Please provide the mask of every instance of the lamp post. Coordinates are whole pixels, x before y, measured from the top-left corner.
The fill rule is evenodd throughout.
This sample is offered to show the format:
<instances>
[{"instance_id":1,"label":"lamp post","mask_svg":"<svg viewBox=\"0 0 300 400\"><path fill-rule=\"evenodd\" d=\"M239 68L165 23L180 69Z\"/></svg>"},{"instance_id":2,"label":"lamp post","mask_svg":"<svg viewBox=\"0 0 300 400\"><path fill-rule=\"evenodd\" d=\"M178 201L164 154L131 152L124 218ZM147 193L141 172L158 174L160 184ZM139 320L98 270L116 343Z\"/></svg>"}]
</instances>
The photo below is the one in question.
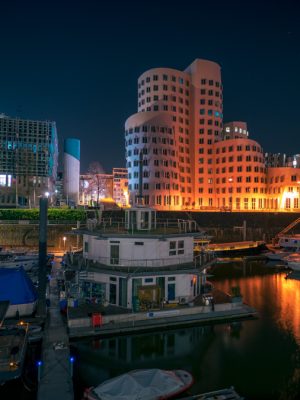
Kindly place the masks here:
<instances>
[{"instance_id":1,"label":"lamp post","mask_svg":"<svg viewBox=\"0 0 300 400\"><path fill-rule=\"evenodd\" d=\"M67 239L64 235L63 239L64 245L64 251L65 249L66 243L66 239Z\"/></svg>"}]
</instances>

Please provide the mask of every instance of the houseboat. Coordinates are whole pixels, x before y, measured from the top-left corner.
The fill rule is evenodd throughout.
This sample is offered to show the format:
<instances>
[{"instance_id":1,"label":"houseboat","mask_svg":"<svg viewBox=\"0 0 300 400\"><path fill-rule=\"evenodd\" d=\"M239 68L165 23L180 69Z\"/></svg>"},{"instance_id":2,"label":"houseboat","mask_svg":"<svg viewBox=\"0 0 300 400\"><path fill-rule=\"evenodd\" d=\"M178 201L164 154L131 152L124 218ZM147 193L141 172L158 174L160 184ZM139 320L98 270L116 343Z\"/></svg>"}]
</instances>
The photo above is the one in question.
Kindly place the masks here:
<instances>
[{"instance_id":1,"label":"houseboat","mask_svg":"<svg viewBox=\"0 0 300 400\"><path fill-rule=\"evenodd\" d=\"M83 295L87 298L92 298L103 304L107 303L129 309L137 310L159 307L163 304L177 303L186 304L192 301L201 291L201 285L205 284L204 277L194 259L194 236L199 236L199 232L189 232L180 225L161 229L157 225L155 209L136 207L125 211L125 228L122 232L119 227L114 231L87 231L83 233L83 259L84 271L81 275Z\"/></svg>"}]
</instances>

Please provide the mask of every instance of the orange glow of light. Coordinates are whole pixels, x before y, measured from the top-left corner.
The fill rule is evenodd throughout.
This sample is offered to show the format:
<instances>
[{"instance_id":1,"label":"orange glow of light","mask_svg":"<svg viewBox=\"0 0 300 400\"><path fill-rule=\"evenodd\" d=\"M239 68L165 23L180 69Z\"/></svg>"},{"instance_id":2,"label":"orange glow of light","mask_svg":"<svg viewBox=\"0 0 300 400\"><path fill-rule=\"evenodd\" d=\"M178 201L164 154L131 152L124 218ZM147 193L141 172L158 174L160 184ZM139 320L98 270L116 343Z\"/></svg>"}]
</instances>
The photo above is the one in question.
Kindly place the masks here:
<instances>
[{"instance_id":1,"label":"orange glow of light","mask_svg":"<svg viewBox=\"0 0 300 400\"><path fill-rule=\"evenodd\" d=\"M293 334L298 344L300 344L300 281L291 279L285 279L285 274L276 274L269 278L273 281L271 282L264 279L260 276L251 277L251 285L249 282L237 279L232 281L226 280L224 281L225 285L224 290L230 292L230 287L239 286L242 295L246 302L258 310L266 310L266 303L265 296L272 288L272 295L268 300L269 304L267 309L274 310L276 323L284 330Z\"/></svg>"}]
</instances>

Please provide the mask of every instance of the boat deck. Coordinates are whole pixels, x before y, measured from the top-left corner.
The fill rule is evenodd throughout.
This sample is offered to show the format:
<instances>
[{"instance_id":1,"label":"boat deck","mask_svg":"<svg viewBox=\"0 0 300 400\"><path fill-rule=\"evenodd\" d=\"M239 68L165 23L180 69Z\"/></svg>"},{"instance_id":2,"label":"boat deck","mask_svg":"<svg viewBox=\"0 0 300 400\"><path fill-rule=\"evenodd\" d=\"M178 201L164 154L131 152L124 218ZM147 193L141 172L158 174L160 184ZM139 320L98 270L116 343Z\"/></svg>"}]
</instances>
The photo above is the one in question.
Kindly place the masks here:
<instances>
[{"instance_id":1,"label":"boat deck","mask_svg":"<svg viewBox=\"0 0 300 400\"><path fill-rule=\"evenodd\" d=\"M27 341L27 326L23 327L19 327L3 328L0 329L0 384L2 384L9 380L14 379L20 376L22 372L23 363L26 351Z\"/></svg>"},{"instance_id":2,"label":"boat deck","mask_svg":"<svg viewBox=\"0 0 300 400\"><path fill-rule=\"evenodd\" d=\"M237 393L233 387L231 387L231 388L218 390L216 391L205 393L197 395L193 395L188 397L185 397L181 400L243 400L244 398L242 397Z\"/></svg>"}]
</instances>

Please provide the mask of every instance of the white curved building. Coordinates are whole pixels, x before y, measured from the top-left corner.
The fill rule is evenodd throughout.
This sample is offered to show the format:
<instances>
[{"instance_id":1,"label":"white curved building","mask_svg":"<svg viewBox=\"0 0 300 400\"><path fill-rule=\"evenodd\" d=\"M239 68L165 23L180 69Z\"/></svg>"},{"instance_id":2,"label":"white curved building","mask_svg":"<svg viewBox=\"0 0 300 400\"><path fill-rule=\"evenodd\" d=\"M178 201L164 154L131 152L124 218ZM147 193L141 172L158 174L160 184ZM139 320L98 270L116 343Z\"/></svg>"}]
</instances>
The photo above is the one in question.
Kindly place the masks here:
<instances>
[{"instance_id":1,"label":"white curved building","mask_svg":"<svg viewBox=\"0 0 300 400\"><path fill-rule=\"evenodd\" d=\"M80 140L75 138L69 138L64 140L64 167L63 180L64 194L67 204L77 205L79 202L79 191L80 169Z\"/></svg>"},{"instance_id":2,"label":"white curved building","mask_svg":"<svg viewBox=\"0 0 300 400\"><path fill-rule=\"evenodd\" d=\"M267 170L263 151L259 143L249 138L247 123L240 121L228 122L223 128L223 98L220 66L215 62L197 59L183 71L167 68L154 68L143 73L138 80L138 113L127 119L125 126L125 140L128 175L128 186L131 204L135 204L141 185L145 204L160 210L173 210L190 209L201 210L262 211L280 210L285 211L299 211L300 207L299 195L300 191L300 168L292 168ZM140 174L140 152L143 157L142 178Z\"/></svg>"},{"instance_id":3,"label":"white curved building","mask_svg":"<svg viewBox=\"0 0 300 400\"><path fill-rule=\"evenodd\" d=\"M138 113L127 119L125 128L127 165L129 174L129 188L132 204L138 192L139 176L137 158L140 151L144 151L143 192L145 203L160 209L178 209L195 204L199 187L203 187L202 183L210 177L211 173L209 167L199 174L198 164L210 164L213 144L221 138L222 124L222 90L220 66L214 62L197 59L184 71L180 71L167 68L157 68L146 71L138 78ZM205 202L209 206L208 191L209 187L205 187ZM142 127L148 127L146 132Z\"/></svg>"}]
</instances>

